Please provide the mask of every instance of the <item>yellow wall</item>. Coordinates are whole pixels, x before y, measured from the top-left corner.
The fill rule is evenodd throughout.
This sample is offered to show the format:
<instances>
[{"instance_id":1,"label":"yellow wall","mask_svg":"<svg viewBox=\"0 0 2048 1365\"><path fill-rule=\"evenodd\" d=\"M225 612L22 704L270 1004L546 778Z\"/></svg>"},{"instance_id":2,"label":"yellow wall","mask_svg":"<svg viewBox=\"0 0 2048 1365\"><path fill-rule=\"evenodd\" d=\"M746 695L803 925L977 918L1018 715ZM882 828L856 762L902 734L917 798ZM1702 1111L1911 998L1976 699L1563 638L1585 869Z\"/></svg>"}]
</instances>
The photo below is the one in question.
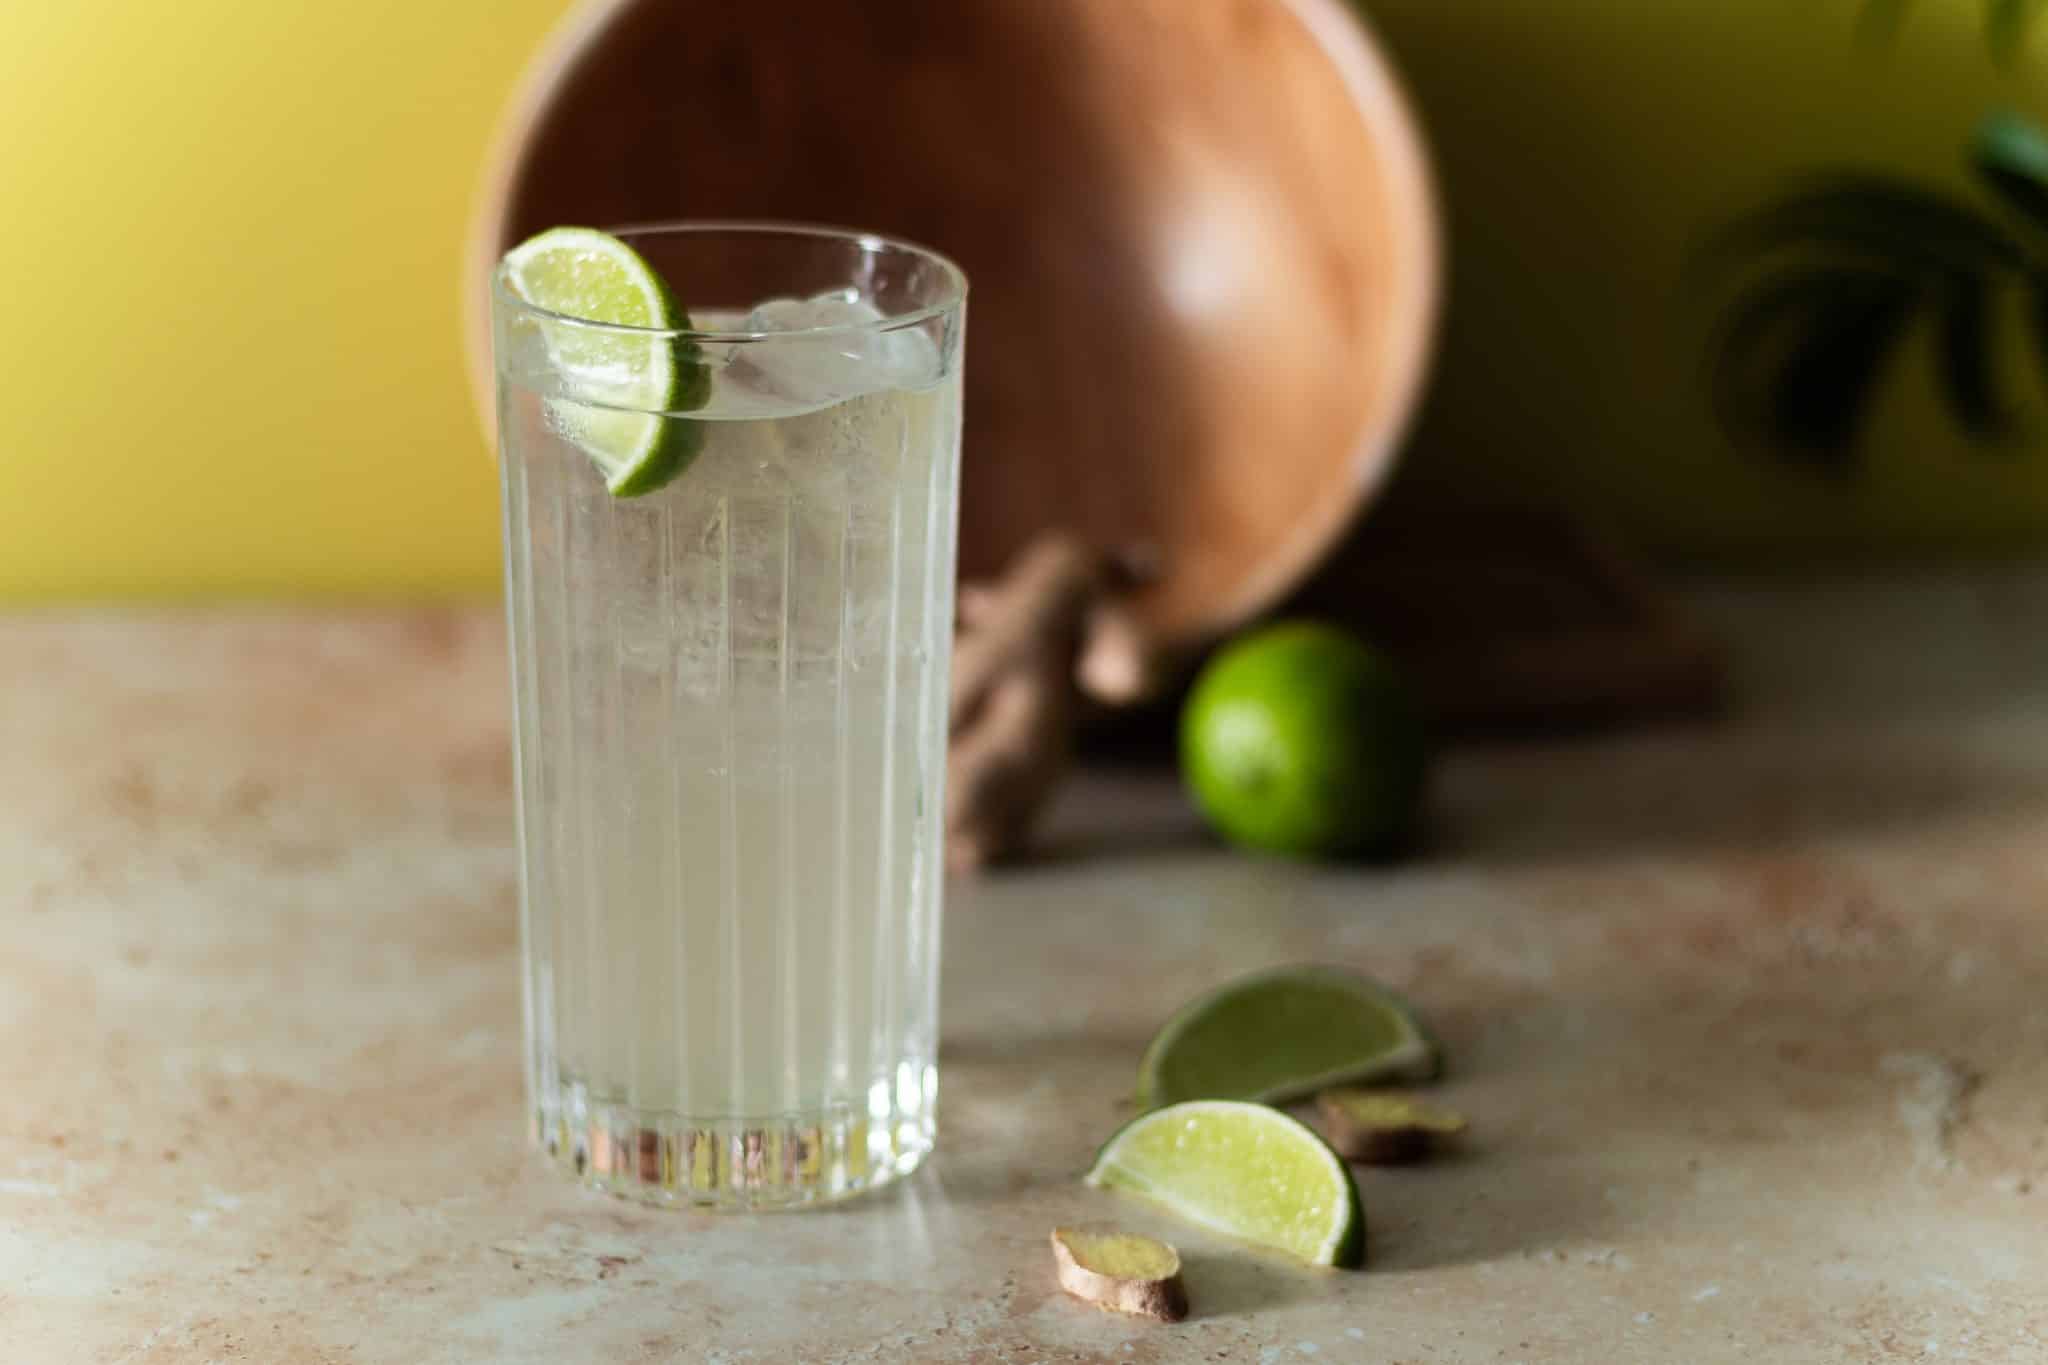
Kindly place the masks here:
<instances>
[{"instance_id":1,"label":"yellow wall","mask_svg":"<svg viewBox=\"0 0 2048 1365\"><path fill-rule=\"evenodd\" d=\"M456 594L490 591L496 572L494 473L471 411L461 355L460 256L464 224L496 110L566 0L0 0L0 601L138 597ZM1924 337L1900 358L1862 480L1829 484L1735 450L1709 419L1697 381L1707 324L1678 288L1692 244L1814 167L1875 165L1969 194L1959 152L1975 119L2004 104L2047 120L2048 20L2038 25L2026 58L2001 69L1984 58L1982 0L1917 4L1894 45L1876 52L1853 40L1861 0L1573 0L1364 0L1410 75L1441 160L1455 248L1452 317L1419 453L1488 477L1510 465L1555 483L1667 551L1745 560L1825 547L2000 545L2048 537L2048 411L2016 318L2004 326L2015 396L2031 404L2030 448L2003 459L1970 453L1931 401Z\"/></svg>"},{"instance_id":2,"label":"yellow wall","mask_svg":"<svg viewBox=\"0 0 2048 1365\"><path fill-rule=\"evenodd\" d=\"M14 0L0 6L0 550L0 600L301 594L371 596L488 592L496 577L494 474L468 396L461 358L459 262L464 222L495 112L564 0L179 0Z\"/></svg>"}]
</instances>

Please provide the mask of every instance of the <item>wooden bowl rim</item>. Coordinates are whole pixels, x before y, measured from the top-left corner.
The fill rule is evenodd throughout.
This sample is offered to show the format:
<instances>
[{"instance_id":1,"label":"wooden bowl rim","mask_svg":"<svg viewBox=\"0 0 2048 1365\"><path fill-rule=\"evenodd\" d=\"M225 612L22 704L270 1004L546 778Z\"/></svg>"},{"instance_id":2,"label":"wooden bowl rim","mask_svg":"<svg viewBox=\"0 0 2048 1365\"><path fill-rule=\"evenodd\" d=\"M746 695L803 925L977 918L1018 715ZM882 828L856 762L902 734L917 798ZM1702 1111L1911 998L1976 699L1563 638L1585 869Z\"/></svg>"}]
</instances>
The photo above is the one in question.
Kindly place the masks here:
<instances>
[{"instance_id":1,"label":"wooden bowl rim","mask_svg":"<svg viewBox=\"0 0 2048 1365\"><path fill-rule=\"evenodd\" d=\"M1365 126L1386 189L1381 230L1389 234L1392 294L1383 311L1382 368L1348 461L1354 478L1348 495L1323 504L1245 574L1242 581L1190 638L1163 642L1184 647L1235 629L1275 604L1310 575L1370 505L1388 476L1420 406L1440 327L1444 274L1440 200L1423 135L1405 86L1386 58L1368 16L1340 0L1273 0L1293 13L1340 75ZM606 29L614 13L645 0L581 0L551 29L519 78L494 130L467 227L463 252L464 344L472 398L491 459L497 459L489 284L518 166L533 129L572 67Z\"/></svg>"},{"instance_id":2,"label":"wooden bowl rim","mask_svg":"<svg viewBox=\"0 0 2048 1365\"><path fill-rule=\"evenodd\" d=\"M1388 477L1419 409L1438 334L1442 300L1442 230L1438 194L1423 136L1408 93L1383 53L1367 16L1340 0L1278 0L1295 14L1343 78L1364 123L1385 183L1383 230L1390 232L1393 293L1384 310L1383 367L1349 458L1354 481L1348 499L1332 499L1295 527L1292 533L1246 574L1242 583L1191 639L1168 641L1169 646L1189 646L1234 630L1281 601L1311 575L1369 507Z\"/></svg>"}]
</instances>

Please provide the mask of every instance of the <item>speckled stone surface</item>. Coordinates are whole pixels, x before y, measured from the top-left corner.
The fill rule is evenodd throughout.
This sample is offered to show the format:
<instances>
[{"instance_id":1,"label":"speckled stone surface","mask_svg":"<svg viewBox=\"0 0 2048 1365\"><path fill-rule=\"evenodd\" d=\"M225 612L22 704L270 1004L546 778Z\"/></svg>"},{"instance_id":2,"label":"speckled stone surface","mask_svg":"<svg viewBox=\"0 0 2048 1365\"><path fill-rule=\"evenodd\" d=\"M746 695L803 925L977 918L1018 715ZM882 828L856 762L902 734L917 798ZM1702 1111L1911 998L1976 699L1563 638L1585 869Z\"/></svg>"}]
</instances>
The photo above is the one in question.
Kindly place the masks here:
<instances>
[{"instance_id":1,"label":"speckled stone surface","mask_svg":"<svg viewBox=\"0 0 2048 1365\"><path fill-rule=\"evenodd\" d=\"M1163 779L1097 776L1071 789L1041 862L956 891L949 907L941 1148L933 1165L894 1193L823 1212L744 1218L646 1211L561 1185L523 1147L502 639L493 615L200 614L0 621L0 1357L9 1362L1073 1361L1676 1362L2048 1361L2048 574L2006 572L1917 582L1703 592L1700 610L1733 643L1743 705L1725 725L1580 743L1463 750L1441 772L1428 855L1397 869L1331 871L1258 863L1204 844ZM1301 958L1371 969L1416 998L1445 1038L1454 1068L1441 1093L1475 1120L1461 1160L1361 1176L1372 1229L1366 1273L1319 1273L1271 1262L1079 1187L1072 1177L1115 1123L1147 1033L1176 1003L1237 970ZM1053 1222L1109 1214L1177 1240L1197 1316L1175 1327L1110 1317L1057 1292L1045 1236Z\"/></svg>"}]
</instances>

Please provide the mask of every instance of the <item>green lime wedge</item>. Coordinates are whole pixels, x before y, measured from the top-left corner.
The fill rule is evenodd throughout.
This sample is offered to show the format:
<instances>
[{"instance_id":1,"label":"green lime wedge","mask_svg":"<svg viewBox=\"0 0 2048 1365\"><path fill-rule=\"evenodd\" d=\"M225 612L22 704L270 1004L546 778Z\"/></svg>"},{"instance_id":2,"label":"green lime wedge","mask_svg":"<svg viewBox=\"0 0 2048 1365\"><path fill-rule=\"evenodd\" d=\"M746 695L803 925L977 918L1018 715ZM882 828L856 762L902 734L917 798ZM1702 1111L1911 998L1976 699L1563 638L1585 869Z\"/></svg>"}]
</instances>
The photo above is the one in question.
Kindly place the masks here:
<instances>
[{"instance_id":1,"label":"green lime wedge","mask_svg":"<svg viewBox=\"0 0 2048 1365\"><path fill-rule=\"evenodd\" d=\"M1225 1099L1281 1104L1336 1085L1433 1079L1441 1069L1438 1049L1403 1001L1368 978L1335 967L1307 966L1267 970L1230 982L1182 1008L1151 1041L1141 1065L1138 1098L1141 1107L1152 1108L1194 1099Z\"/></svg>"},{"instance_id":2,"label":"green lime wedge","mask_svg":"<svg viewBox=\"0 0 2048 1365\"><path fill-rule=\"evenodd\" d=\"M1085 1180L1092 1185L1131 1192L1155 1202L1188 1221L1322 1265L1357 1267L1365 1260L1365 1214L1349 1169L1311 1129L1282 1112L1258 1104L1198 1100L1147 1113L1123 1127L1103 1146Z\"/></svg>"},{"instance_id":3,"label":"green lime wedge","mask_svg":"<svg viewBox=\"0 0 2048 1365\"><path fill-rule=\"evenodd\" d=\"M504 280L515 296L554 316L538 320L550 357L573 396L546 399L547 413L557 429L593 460L614 497L636 497L659 489L680 475L703 446L702 424L662 415L695 411L710 399L710 374L695 343L662 334L691 327L690 319L653 268L623 241L590 228L562 227L547 230L512 249L503 260ZM643 335L581 324L578 320L649 330Z\"/></svg>"}]
</instances>

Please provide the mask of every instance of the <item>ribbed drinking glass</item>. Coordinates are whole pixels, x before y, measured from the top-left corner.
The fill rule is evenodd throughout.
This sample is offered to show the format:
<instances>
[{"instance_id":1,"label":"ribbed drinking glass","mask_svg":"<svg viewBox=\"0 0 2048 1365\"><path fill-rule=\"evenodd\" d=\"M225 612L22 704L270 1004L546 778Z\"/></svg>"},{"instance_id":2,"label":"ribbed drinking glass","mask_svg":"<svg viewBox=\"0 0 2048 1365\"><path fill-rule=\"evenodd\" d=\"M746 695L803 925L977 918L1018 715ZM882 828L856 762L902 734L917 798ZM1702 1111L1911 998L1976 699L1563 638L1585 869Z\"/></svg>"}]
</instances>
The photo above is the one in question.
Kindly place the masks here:
<instances>
[{"instance_id":1,"label":"ribbed drinking glass","mask_svg":"<svg viewBox=\"0 0 2048 1365\"><path fill-rule=\"evenodd\" d=\"M709 402L660 420L686 424L691 459L670 483L641 497L617 498L555 414L579 395L550 359L546 330L574 325L525 305L500 280L494 301L508 608L515 701L522 938L530 1099L540 1145L587 1183L658 1202L742 1207L810 1203L856 1192L910 1171L933 1145L948 659L952 624L965 279L949 261L905 243L832 230L705 224L620 233L662 276L695 325L686 340L712 373Z\"/></svg>"}]
</instances>

